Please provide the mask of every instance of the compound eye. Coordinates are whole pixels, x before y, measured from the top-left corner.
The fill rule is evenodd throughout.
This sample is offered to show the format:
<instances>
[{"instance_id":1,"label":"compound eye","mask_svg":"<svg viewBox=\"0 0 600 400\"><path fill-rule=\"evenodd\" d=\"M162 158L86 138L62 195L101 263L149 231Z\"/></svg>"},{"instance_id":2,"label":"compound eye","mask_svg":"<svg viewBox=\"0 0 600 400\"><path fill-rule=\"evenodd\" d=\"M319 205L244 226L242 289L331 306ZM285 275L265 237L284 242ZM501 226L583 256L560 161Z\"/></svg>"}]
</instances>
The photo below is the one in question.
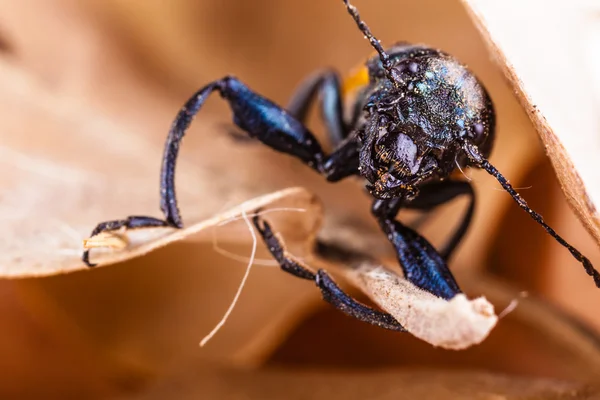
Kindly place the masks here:
<instances>
[{"instance_id":1,"label":"compound eye","mask_svg":"<svg viewBox=\"0 0 600 400\"><path fill-rule=\"evenodd\" d=\"M413 61L414 62L410 62L410 63L408 66L408 70L412 73L414 74L418 72L419 70L419 65L418 63Z\"/></svg>"},{"instance_id":2,"label":"compound eye","mask_svg":"<svg viewBox=\"0 0 600 400\"><path fill-rule=\"evenodd\" d=\"M486 127L484 123L480 122L477 122L472 125L469 135L475 144L479 144L485 141L486 136Z\"/></svg>"},{"instance_id":3,"label":"compound eye","mask_svg":"<svg viewBox=\"0 0 600 400\"><path fill-rule=\"evenodd\" d=\"M475 123L473 127L474 132L477 137L480 137L485 131L485 126L481 123Z\"/></svg>"},{"instance_id":4,"label":"compound eye","mask_svg":"<svg viewBox=\"0 0 600 400\"><path fill-rule=\"evenodd\" d=\"M463 139L469 139L475 144L479 144L485 141L486 136L486 127L483 123L479 122L474 123L469 127L465 129L465 125L462 119L457 121L457 125L462 128L459 132L459 137Z\"/></svg>"},{"instance_id":5,"label":"compound eye","mask_svg":"<svg viewBox=\"0 0 600 400\"><path fill-rule=\"evenodd\" d=\"M421 67L418 62L414 61L404 61L398 65L394 68L395 72L399 74L402 73L408 73L409 75L413 75L418 73L421 68Z\"/></svg>"}]
</instances>

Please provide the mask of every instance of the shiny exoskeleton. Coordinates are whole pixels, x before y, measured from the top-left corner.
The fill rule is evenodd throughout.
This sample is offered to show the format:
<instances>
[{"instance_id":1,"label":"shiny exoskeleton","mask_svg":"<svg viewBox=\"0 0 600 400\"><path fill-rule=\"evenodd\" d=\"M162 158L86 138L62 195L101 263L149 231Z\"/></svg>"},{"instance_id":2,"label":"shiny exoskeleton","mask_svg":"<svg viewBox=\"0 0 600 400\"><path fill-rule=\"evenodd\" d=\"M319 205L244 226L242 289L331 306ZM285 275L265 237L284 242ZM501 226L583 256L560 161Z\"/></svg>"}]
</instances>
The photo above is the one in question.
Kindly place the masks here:
<instances>
[{"instance_id":1,"label":"shiny exoskeleton","mask_svg":"<svg viewBox=\"0 0 600 400\"><path fill-rule=\"evenodd\" d=\"M140 216L100 223L91 235L110 230L156 226L169 226L181 228L183 224L178 210L174 184L175 166L181 141L192 120L212 92L217 91L232 109L234 123L249 135L275 150L294 156L332 182L351 176L361 176L367 180L367 188L374 198L372 213L394 248L406 279L439 297L449 300L461 291L447 265L447 261L466 232L473 214L475 198L471 183L452 178L453 171L468 166L479 167L492 174L518 204L577 259L600 288L600 275L586 258L549 227L487 159L494 143L495 113L488 93L471 72L450 55L429 47L402 43L384 50L360 17L355 7L344 0L347 10L378 54L367 61L365 66L342 82L335 72L328 70L313 75L302 84L288 106L284 108L253 91L235 77L228 76L208 84L193 95L179 112L170 130L165 148L161 173L161 207L166 219ZM343 292L324 270L313 272L287 252L267 222L256 216L253 222L283 270L301 278L314 281L327 301L346 314L382 327L400 331L405 330L392 316L359 303ZM460 224L443 249L438 252L424 237L395 219L401 209L430 210L461 195L469 196L470 202ZM326 154L315 137L304 124L308 109L318 98L328 133L337 147L331 154ZM92 267L87 250L82 260Z\"/></svg>"}]
</instances>

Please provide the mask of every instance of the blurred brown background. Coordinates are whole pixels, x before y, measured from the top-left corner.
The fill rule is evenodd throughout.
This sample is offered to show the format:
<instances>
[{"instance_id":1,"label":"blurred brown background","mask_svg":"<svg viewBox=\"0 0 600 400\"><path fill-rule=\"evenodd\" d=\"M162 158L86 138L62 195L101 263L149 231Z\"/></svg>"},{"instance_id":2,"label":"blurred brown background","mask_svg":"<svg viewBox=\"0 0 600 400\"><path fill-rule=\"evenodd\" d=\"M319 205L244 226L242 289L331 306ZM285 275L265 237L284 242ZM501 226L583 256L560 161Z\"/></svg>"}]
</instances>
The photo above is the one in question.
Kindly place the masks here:
<instances>
[{"instance_id":1,"label":"blurred brown background","mask_svg":"<svg viewBox=\"0 0 600 400\"><path fill-rule=\"evenodd\" d=\"M3 205L10 204L20 172L13 170L15 154L53 158L104 183L101 190L90 192L58 185L55 198L41 199L17 224L34 231L38 214L57 218L75 212L62 201L78 195L83 217L74 227L73 253L95 222L131 214L158 214L157 177L162 142L174 114L192 92L209 81L233 73L261 93L284 104L301 78L317 68L331 65L343 73L361 62L371 51L338 1L273 2L269 1L123 1L27 0L19 2L0 1L0 121L5 167ZM8 396L45 394L100 397L143 390L151 382L193 363L353 368L409 365L478 369L572 379L586 363L567 361L578 357L561 348L548 337L543 324L506 318L485 344L461 353L434 350L415 340L356 323L322 305L314 288L269 268L256 268L230 321L209 346L199 349L196 342L216 323L227 306L243 273L243 265L217 254L210 243L183 242L169 246L137 259L111 267L45 278L16 279L0 282L0 393ZM535 133L459 1L376 1L356 1L365 20L384 43L405 40L441 47L471 67L488 88L496 104L498 119L497 143L491 160L563 236L600 266L598 248L569 209ZM600 295L577 262L522 212L489 176L470 170L479 199L474 224L451 266L463 276L495 276L492 287L513 287L505 293L529 292L530 297L543 299L574 319L597 333L600 321L595 305ZM289 186L304 185L325 200L326 225L331 229L345 214L327 214L336 204L349 202L334 185L325 184L286 157L270 156L251 169L235 161L209 170L200 164L209 143L223 133L230 118L226 106L211 100L183 145L186 162L179 165L186 184L184 213L216 213L228 200L198 189L204 179L218 180L238 170L246 185L264 193ZM442 209L423 229L436 244L445 236L443 220L455 221L454 212L464 203ZM17 232L8 231L3 235L8 251L43 251L44 241L20 244ZM473 279L469 286L472 293L490 295ZM235 154L264 151L247 144ZM239 254L248 254L248 245L227 248ZM274 166L285 168L286 174L269 174ZM508 295L496 307L505 307L512 295ZM362 206L368 204L367 197L355 200ZM86 134L85 129L96 129L96 136ZM321 133L316 117L312 125Z\"/></svg>"}]
</instances>

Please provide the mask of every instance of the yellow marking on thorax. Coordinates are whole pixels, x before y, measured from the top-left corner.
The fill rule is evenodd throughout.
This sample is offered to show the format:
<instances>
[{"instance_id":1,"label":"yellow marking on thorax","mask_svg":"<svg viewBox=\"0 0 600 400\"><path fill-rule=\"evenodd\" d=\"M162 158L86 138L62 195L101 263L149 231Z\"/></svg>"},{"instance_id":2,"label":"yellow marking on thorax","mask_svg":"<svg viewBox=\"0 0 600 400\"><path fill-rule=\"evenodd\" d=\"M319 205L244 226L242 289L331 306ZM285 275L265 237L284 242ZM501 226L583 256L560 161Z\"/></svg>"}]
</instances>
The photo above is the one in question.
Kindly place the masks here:
<instances>
[{"instance_id":1,"label":"yellow marking on thorax","mask_svg":"<svg viewBox=\"0 0 600 400\"><path fill-rule=\"evenodd\" d=\"M343 98L348 98L348 96L354 96L356 92L363 88L369 84L369 76L368 69L365 65L361 65L361 66L353 69L347 77L343 80L342 85L342 94Z\"/></svg>"}]
</instances>

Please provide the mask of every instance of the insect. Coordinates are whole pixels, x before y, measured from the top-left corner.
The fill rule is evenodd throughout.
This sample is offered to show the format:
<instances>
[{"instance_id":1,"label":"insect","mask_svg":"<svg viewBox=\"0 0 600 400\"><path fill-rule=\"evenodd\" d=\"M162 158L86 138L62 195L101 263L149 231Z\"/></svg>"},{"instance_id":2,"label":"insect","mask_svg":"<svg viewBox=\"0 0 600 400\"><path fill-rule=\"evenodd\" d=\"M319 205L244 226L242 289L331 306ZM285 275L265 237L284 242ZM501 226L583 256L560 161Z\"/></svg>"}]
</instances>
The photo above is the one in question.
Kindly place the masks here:
<instances>
[{"instance_id":1,"label":"insect","mask_svg":"<svg viewBox=\"0 0 600 400\"><path fill-rule=\"evenodd\" d=\"M488 161L495 134L495 114L492 102L484 87L470 71L451 56L437 49L402 42L385 50L349 1L343 0L345 7L376 52L360 72L345 83L355 94L348 118L344 116L342 81L334 71L327 71L314 75L305 81L285 109L255 92L235 77L228 76L210 83L196 92L181 109L171 127L163 155L160 186L161 207L165 220L146 216L135 216L98 224L91 235L123 228L167 226L181 228L183 224L178 207L174 184L175 168L181 142L188 127L210 94L217 91L232 109L234 123L249 135L273 149L295 157L333 183L352 176L363 177L373 198L372 213L395 250L405 277L415 285L443 299L451 299L461 291L446 263L466 232L473 215L475 196L471 183L451 178L454 170L469 166L480 168L491 174L525 211L580 262L599 288L600 275L586 258L545 223L541 215L532 210L501 173ZM405 330L392 316L360 303L345 293L324 270L313 272L287 252L267 221L254 216L254 224L272 254L283 270L297 277L314 281L321 291L324 299L341 311L360 320L385 328L400 331ZM459 225L444 247L438 252L423 236L395 219L401 209L431 210L461 195L469 196L470 202ZM309 106L317 101L318 95L325 124L337 147L328 155L304 123ZM89 252L85 251L81 259L90 267Z\"/></svg>"}]
</instances>

